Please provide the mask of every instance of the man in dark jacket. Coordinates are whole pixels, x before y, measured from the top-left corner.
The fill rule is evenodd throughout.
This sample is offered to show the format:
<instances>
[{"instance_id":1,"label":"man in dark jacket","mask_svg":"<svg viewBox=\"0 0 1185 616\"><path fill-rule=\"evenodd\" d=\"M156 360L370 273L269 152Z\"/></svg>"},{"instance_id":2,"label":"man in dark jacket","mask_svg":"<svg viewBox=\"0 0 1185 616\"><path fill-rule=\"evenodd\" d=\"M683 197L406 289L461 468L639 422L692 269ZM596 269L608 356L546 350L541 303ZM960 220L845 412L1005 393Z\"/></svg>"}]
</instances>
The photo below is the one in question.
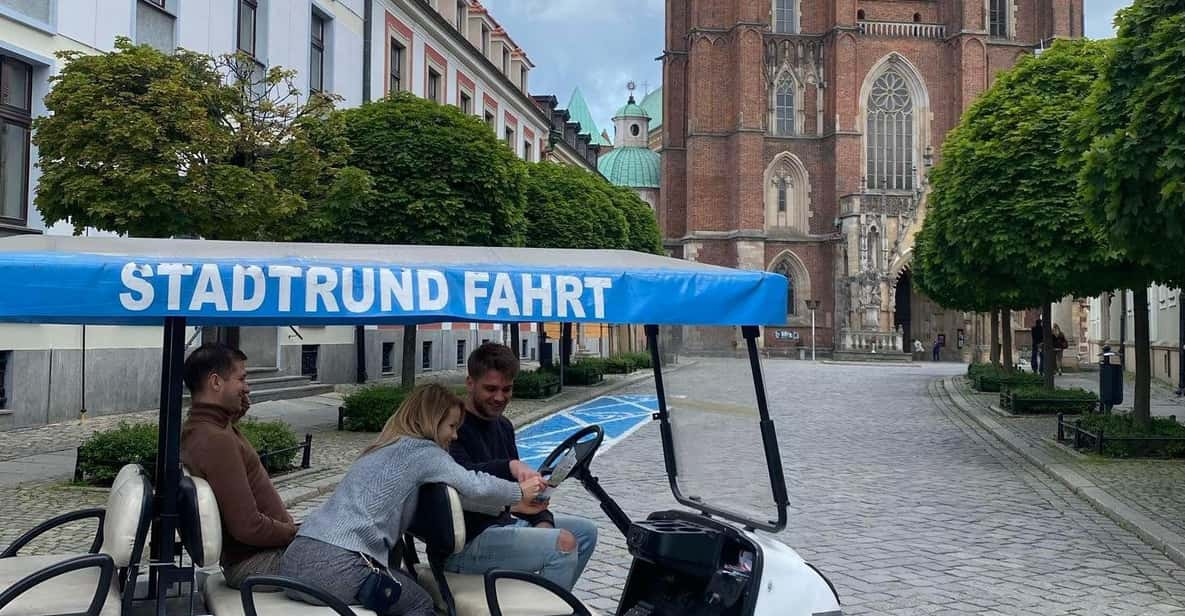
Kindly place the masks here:
<instances>
[{"instance_id":1,"label":"man in dark jacket","mask_svg":"<svg viewBox=\"0 0 1185 616\"><path fill-rule=\"evenodd\" d=\"M597 526L591 521L583 518L544 511L533 516L503 510L498 516L466 510L467 545L463 551L450 557L445 567L452 572L480 574L493 567L535 572L569 590L573 587L590 559L597 541ZM516 482L538 475L536 471L519 460L513 425L503 414L512 396L513 384L520 364L510 348L497 343L486 343L477 348L468 359L466 414L450 452L457 462L468 469L483 472Z\"/></svg>"},{"instance_id":2,"label":"man in dark jacket","mask_svg":"<svg viewBox=\"0 0 1185 616\"><path fill-rule=\"evenodd\" d=\"M1038 317L1031 329L1032 341L1032 353L1031 364L1033 372L1042 373L1042 346L1044 333L1042 317Z\"/></svg>"}]
</instances>

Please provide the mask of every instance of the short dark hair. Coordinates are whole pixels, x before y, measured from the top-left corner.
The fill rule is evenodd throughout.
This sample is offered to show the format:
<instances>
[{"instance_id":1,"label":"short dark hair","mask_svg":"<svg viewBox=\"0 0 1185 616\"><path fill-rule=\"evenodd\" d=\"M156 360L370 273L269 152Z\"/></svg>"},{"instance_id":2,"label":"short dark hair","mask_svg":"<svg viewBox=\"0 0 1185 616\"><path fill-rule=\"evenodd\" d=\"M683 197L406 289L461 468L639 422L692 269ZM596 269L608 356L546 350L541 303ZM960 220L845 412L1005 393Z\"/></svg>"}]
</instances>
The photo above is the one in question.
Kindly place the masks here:
<instances>
[{"instance_id":1,"label":"short dark hair","mask_svg":"<svg viewBox=\"0 0 1185 616\"><path fill-rule=\"evenodd\" d=\"M516 376L519 370L519 361L512 349L505 345L499 343L487 342L476 348L470 355L467 362L468 376L473 379L479 379L490 371L496 371L512 381Z\"/></svg>"},{"instance_id":2,"label":"short dark hair","mask_svg":"<svg viewBox=\"0 0 1185 616\"><path fill-rule=\"evenodd\" d=\"M245 362L248 357L241 351L222 343L206 343L191 353L186 360L184 366L184 383L192 395L200 391L207 377L212 373L216 373L224 377L228 376L235 363L240 361Z\"/></svg>"}]
</instances>

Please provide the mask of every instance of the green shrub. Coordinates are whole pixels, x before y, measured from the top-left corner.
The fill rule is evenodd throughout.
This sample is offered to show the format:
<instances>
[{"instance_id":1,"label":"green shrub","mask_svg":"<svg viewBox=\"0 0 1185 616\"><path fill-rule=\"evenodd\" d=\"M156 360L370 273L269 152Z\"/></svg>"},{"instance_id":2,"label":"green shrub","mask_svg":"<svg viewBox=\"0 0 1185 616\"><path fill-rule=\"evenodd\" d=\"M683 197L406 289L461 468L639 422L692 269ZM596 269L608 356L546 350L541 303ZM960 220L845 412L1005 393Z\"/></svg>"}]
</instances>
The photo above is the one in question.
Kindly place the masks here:
<instances>
[{"instance_id":1,"label":"green shrub","mask_svg":"<svg viewBox=\"0 0 1185 616\"><path fill-rule=\"evenodd\" d=\"M343 405L344 427L347 431L366 432L380 432L388 419L392 416L410 392L406 389L391 385L374 385L357 390L345 397Z\"/></svg>"},{"instance_id":2,"label":"green shrub","mask_svg":"<svg viewBox=\"0 0 1185 616\"><path fill-rule=\"evenodd\" d=\"M604 373L611 374L627 374L636 370L637 366L632 356L626 355L616 355L609 358L603 362Z\"/></svg>"},{"instance_id":3,"label":"green shrub","mask_svg":"<svg viewBox=\"0 0 1185 616\"><path fill-rule=\"evenodd\" d=\"M647 351L641 351L643 352L624 353L619 356L622 357L629 358L637 370L638 369L643 369L648 370L652 368L651 354Z\"/></svg>"},{"instance_id":4,"label":"green shrub","mask_svg":"<svg viewBox=\"0 0 1185 616\"><path fill-rule=\"evenodd\" d=\"M534 371L520 371L515 379L514 388L514 397L528 399L539 399L548 397L554 394L559 382L559 376L547 370L536 370Z\"/></svg>"},{"instance_id":5,"label":"green shrub","mask_svg":"<svg viewBox=\"0 0 1185 616\"><path fill-rule=\"evenodd\" d=\"M1096 434L1102 431L1104 436L1104 455L1112 457L1133 457L1137 456L1179 458L1185 457L1185 426L1169 418L1153 416L1151 428L1145 431L1139 428L1128 414L1112 414L1088 413L1081 418L1080 428ZM1180 439L1180 441L1125 441L1112 439L1133 438L1139 439L1148 437L1158 437Z\"/></svg>"},{"instance_id":6,"label":"green shrub","mask_svg":"<svg viewBox=\"0 0 1185 616\"><path fill-rule=\"evenodd\" d=\"M991 364L974 364L968 368L968 377L971 381L973 388L981 392L998 392L1007 390L1011 388L1029 385L1040 385L1044 382L1042 375L1018 370L1010 370Z\"/></svg>"},{"instance_id":7,"label":"green shrub","mask_svg":"<svg viewBox=\"0 0 1185 616\"><path fill-rule=\"evenodd\" d=\"M300 440L292 429L285 423L281 421L259 421L248 418L239 423L239 428L244 436L260 454L293 448L300 444ZM265 468L269 474L273 474L294 468L296 458L301 452L295 448L288 451L269 455L263 460Z\"/></svg>"},{"instance_id":8,"label":"green shrub","mask_svg":"<svg viewBox=\"0 0 1185 616\"><path fill-rule=\"evenodd\" d=\"M602 381L604 373L600 365L595 362L591 362L584 360L570 365L565 368L563 376L564 381L564 385L583 386L592 385Z\"/></svg>"},{"instance_id":9,"label":"green shrub","mask_svg":"<svg viewBox=\"0 0 1185 616\"><path fill-rule=\"evenodd\" d=\"M154 474L156 466L158 435L157 423L130 424L126 422L121 422L116 428L94 433L81 444L78 453L78 468L83 482L94 485L109 486L122 467L130 463L140 464L151 478ZM281 421L269 421L265 422L248 419L239 424L240 430L257 452L262 453L294 447L301 442L290 427ZM269 474L293 468L299 450L269 456L265 467Z\"/></svg>"},{"instance_id":10,"label":"green shrub","mask_svg":"<svg viewBox=\"0 0 1185 616\"><path fill-rule=\"evenodd\" d=\"M77 463L83 482L95 485L109 486L124 465L132 463L140 464L150 476L155 473L157 453L157 424L153 423L130 424L126 422L120 422L116 428L95 433L85 440L79 448Z\"/></svg>"},{"instance_id":11,"label":"green shrub","mask_svg":"<svg viewBox=\"0 0 1185 616\"><path fill-rule=\"evenodd\" d=\"M1095 393L1079 388L1050 390L1040 386L1026 385L1013 387L1001 395L1002 406L1017 414L1058 413L1088 413L1097 408L1098 398Z\"/></svg>"}]
</instances>

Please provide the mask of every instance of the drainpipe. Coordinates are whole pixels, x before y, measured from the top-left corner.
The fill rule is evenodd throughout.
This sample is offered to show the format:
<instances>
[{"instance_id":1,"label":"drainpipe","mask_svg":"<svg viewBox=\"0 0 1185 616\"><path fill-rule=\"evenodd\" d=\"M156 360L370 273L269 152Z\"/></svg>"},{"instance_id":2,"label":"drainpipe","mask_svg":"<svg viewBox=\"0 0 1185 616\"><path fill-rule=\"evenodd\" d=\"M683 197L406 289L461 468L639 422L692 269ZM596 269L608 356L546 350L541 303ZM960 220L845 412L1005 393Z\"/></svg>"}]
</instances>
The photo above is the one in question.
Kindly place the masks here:
<instances>
[{"instance_id":1,"label":"drainpipe","mask_svg":"<svg viewBox=\"0 0 1185 616\"><path fill-rule=\"evenodd\" d=\"M362 95L363 103L371 102L371 60L372 36L373 0L364 0L364 20L362 78ZM366 367L366 340L365 327L358 324L355 328L356 363L356 383L365 383L368 378Z\"/></svg>"},{"instance_id":2,"label":"drainpipe","mask_svg":"<svg viewBox=\"0 0 1185 616\"><path fill-rule=\"evenodd\" d=\"M1178 326L1179 330L1178 353L1178 388L1176 392L1177 396L1185 396L1185 290L1179 291L1178 304L1179 322Z\"/></svg>"}]
</instances>

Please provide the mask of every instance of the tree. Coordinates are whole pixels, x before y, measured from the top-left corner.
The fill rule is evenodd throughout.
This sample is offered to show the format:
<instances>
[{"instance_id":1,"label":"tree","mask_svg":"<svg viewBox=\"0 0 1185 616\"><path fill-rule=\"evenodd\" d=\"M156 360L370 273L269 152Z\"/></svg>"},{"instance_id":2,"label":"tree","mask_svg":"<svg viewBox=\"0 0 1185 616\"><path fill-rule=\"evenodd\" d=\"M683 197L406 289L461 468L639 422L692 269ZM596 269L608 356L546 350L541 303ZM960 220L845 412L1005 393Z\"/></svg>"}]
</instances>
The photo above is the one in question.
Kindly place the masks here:
<instances>
[{"instance_id":1,"label":"tree","mask_svg":"<svg viewBox=\"0 0 1185 616\"><path fill-rule=\"evenodd\" d=\"M1130 271L1085 219L1079 205L1074 170L1063 150L1068 123L1099 73L1107 44L1088 41L1060 41L1039 56L1024 57L1014 68L1001 74L991 88L969 109L943 146L943 159L936 170L931 198L936 206L925 222L941 230L931 234L930 268L924 272L925 285L939 297L972 308L1042 306L1045 323L1045 365L1052 366L1051 303L1069 294L1090 295L1115 287ZM1046 387L1053 387L1053 369L1046 369Z\"/></svg>"},{"instance_id":2,"label":"tree","mask_svg":"<svg viewBox=\"0 0 1185 616\"><path fill-rule=\"evenodd\" d=\"M1126 285L1133 289L1136 356L1136 382L1132 417L1145 428L1151 425L1150 401L1151 367L1147 286L1156 282L1180 286L1185 279L1181 264L1185 262L1185 62L1185 0L1138 0L1117 14L1117 36L1096 83L1074 122L1076 129L1067 140L1068 146L1083 154L1072 161L1079 166L1078 180L1085 214L1119 252L1139 268Z\"/></svg>"},{"instance_id":3,"label":"tree","mask_svg":"<svg viewBox=\"0 0 1185 616\"><path fill-rule=\"evenodd\" d=\"M183 50L170 55L119 37L112 53L91 55L68 50L57 54L65 63L45 101L50 114L33 123L42 174L35 203L48 224L69 220L78 234L87 227L144 237L197 236L210 239L281 240L299 237L310 211L365 194L369 182L365 173L345 166L348 150L340 124L329 120L335 99L317 94L303 101L292 83L293 72L276 67L258 75L251 60L238 56L211 57Z\"/></svg>"},{"instance_id":4,"label":"tree","mask_svg":"<svg viewBox=\"0 0 1185 616\"><path fill-rule=\"evenodd\" d=\"M589 249L625 249L629 244L629 224L625 214L616 207L604 179L576 166L549 162L529 164L525 193L527 202L527 245L535 247Z\"/></svg>"},{"instance_id":5,"label":"tree","mask_svg":"<svg viewBox=\"0 0 1185 616\"><path fill-rule=\"evenodd\" d=\"M374 182L373 192L364 200L337 203L326 210L325 233L330 241L361 243L503 246L522 246L525 237L524 166L483 122L456 109L402 92L387 98L338 112L343 121L350 148L349 163L369 172ZM404 327L402 383L408 387L415 381L416 331L414 324Z\"/></svg>"},{"instance_id":6,"label":"tree","mask_svg":"<svg viewBox=\"0 0 1185 616\"><path fill-rule=\"evenodd\" d=\"M650 205L641 199L633 189L613 185L603 178L597 178L615 206L625 216L628 227L628 238L626 249L634 251L653 254L662 254L662 239L655 214Z\"/></svg>"}]
</instances>

